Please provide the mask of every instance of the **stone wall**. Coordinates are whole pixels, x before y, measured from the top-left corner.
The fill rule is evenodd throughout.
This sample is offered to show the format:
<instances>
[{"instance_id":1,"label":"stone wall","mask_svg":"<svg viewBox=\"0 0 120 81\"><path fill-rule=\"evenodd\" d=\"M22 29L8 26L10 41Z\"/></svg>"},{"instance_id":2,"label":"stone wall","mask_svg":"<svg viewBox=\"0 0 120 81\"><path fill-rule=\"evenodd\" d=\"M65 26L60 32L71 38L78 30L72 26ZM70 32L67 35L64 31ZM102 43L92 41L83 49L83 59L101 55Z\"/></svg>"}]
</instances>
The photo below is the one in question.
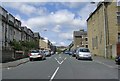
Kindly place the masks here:
<instances>
[{"instance_id":1,"label":"stone wall","mask_svg":"<svg viewBox=\"0 0 120 81\"><path fill-rule=\"evenodd\" d=\"M6 50L2 50L2 62L6 62L14 60L14 51Z\"/></svg>"}]
</instances>

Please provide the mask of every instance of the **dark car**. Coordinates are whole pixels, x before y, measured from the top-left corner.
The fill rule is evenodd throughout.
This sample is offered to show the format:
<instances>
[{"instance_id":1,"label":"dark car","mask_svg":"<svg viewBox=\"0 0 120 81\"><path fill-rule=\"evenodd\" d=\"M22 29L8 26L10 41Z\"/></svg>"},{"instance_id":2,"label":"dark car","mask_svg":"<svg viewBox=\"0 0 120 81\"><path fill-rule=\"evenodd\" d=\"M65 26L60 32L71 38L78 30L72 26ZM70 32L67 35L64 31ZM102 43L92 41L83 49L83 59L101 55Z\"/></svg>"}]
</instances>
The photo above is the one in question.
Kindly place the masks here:
<instances>
[{"instance_id":1,"label":"dark car","mask_svg":"<svg viewBox=\"0 0 120 81\"><path fill-rule=\"evenodd\" d=\"M75 57L76 55L76 50L75 48L72 52L72 56Z\"/></svg>"},{"instance_id":2,"label":"dark car","mask_svg":"<svg viewBox=\"0 0 120 81\"><path fill-rule=\"evenodd\" d=\"M69 54L69 51L68 50L63 53L68 54Z\"/></svg>"},{"instance_id":3,"label":"dark car","mask_svg":"<svg viewBox=\"0 0 120 81\"><path fill-rule=\"evenodd\" d=\"M115 58L116 64L120 64L120 56L118 56Z\"/></svg>"}]
</instances>

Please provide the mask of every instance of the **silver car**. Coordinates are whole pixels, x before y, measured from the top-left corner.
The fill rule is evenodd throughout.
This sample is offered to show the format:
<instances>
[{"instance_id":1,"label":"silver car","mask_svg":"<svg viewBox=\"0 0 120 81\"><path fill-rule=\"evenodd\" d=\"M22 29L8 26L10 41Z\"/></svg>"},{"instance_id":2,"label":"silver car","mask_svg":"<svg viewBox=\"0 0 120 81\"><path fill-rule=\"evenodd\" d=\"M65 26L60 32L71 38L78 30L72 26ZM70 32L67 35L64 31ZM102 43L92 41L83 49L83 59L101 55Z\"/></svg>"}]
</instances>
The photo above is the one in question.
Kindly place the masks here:
<instances>
[{"instance_id":1,"label":"silver car","mask_svg":"<svg viewBox=\"0 0 120 81\"><path fill-rule=\"evenodd\" d=\"M92 56L91 53L88 48L85 48L81 47L77 49L76 54L76 59L79 59L77 60L81 59L85 59L92 60Z\"/></svg>"},{"instance_id":2,"label":"silver car","mask_svg":"<svg viewBox=\"0 0 120 81\"><path fill-rule=\"evenodd\" d=\"M51 56L51 54L49 50L44 50L44 54L47 56Z\"/></svg>"},{"instance_id":3,"label":"silver car","mask_svg":"<svg viewBox=\"0 0 120 81\"><path fill-rule=\"evenodd\" d=\"M35 59L37 59L41 60L46 59L44 52L43 52L39 50L32 50L29 55L29 60L32 61Z\"/></svg>"}]
</instances>

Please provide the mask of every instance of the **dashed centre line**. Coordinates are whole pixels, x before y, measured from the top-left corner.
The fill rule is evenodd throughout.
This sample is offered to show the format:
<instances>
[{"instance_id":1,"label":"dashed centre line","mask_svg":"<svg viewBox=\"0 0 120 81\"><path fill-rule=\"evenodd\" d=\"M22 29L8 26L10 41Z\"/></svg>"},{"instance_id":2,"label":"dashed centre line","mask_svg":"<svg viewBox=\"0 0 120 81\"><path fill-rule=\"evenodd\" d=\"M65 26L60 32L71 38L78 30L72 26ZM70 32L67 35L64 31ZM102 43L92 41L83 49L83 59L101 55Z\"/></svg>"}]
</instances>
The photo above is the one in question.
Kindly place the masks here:
<instances>
[{"instance_id":1,"label":"dashed centre line","mask_svg":"<svg viewBox=\"0 0 120 81\"><path fill-rule=\"evenodd\" d=\"M53 74L49 81L52 81L54 78L59 69L59 67L57 67L57 68Z\"/></svg>"}]
</instances>

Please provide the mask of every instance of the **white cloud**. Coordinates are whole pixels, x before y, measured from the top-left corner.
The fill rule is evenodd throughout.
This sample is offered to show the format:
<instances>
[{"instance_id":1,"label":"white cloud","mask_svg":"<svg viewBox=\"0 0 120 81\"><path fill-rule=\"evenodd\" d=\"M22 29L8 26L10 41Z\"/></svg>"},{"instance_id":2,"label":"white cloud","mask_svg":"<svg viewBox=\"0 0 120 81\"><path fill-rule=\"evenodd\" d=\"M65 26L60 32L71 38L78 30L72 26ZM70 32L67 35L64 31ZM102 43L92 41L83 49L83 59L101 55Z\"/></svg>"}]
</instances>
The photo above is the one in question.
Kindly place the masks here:
<instances>
[{"instance_id":1,"label":"white cloud","mask_svg":"<svg viewBox=\"0 0 120 81\"><path fill-rule=\"evenodd\" d=\"M53 29L52 31L57 32L62 32L60 31L61 27L60 25L56 25Z\"/></svg>"},{"instance_id":2,"label":"white cloud","mask_svg":"<svg viewBox=\"0 0 120 81\"><path fill-rule=\"evenodd\" d=\"M50 42L54 45L56 45L56 42L54 41Z\"/></svg>"},{"instance_id":3,"label":"white cloud","mask_svg":"<svg viewBox=\"0 0 120 81\"><path fill-rule=\"evenodd\" d=\"M72 32L68 32L66 33L61 33L60 32L59 37L66 40L72 40L73 36L73 33Z\"/></svg>"},{"instance_id":4,"label":"white cloud","mask_svg":"<svg viewBox=\"0 0 120 81\"><path fill-rule=\"evenodd\" d=\"M33 3L23 2L7 2L3 3L3 5L4 6L17 10L22 13L28 16L33 15L31 14L38 15L43 15L47 13L47 9L44 7L40 7L38 8L33 5L31 4ZM36 2L35 4L37 4Z\"/></svg>"},{"instance_id":5,"label":"white cloud","mask_svg":"<svg viewBox=\"0 0 120 81\"><path fill-rule=\"evenodd\" d=\"M25 14L30 15L36 12L37 10L35 7L27 4L23 4L25 5L21 5L20 9L19 7L20 11L21 12Z\"/></svg>"},{"instance_id":6,"label":"white cloud","mask_svg":"<svg viewBox=\"0 0 120 81\"><path fill-rule=\"evenodd\" d=\"M89 2L94 1L98 2L101 1L105 1L103 0L1 0L1 2ZM112 0L115 2L117 0Z\"/></svg>"},{"instance_id":7,"label":"white cloud","mask_svg":"<svg viewBox=\"0 0 120 81\"><path fill-rule=\"evenodd\" d=\"M61 46L65 46L65 43L64 42L60 42L59 45Z\"/></svg>"},{"instance_id":8,"label":"white cloud","mask_svg":"<svg viewBox=\"0 0 120 81\"><path fill-rule=\"evenodd\" d=\"M86 20L89 16L89 14L95 10L97 4L92 4L88 3L86 6L81 9L78 13L82 18L82 20Z\"/></svg>"},{"instance_id":9,"label":"white cloud","mask_svg":"<svg viewBox=\"0 0 120 81\"><path fill-rule=\"evenodd\" d=\"M49 25L49 19L46 17L45 16L41 17L40 16L38 17L34 17L27 20L26 22L28 25L29 26L32 28L37 27L42 27L48 25Z\"/></svg>"},{"instance_id":10,"label":"white cloud","mask_svg":"<svg viewBox=\"0 0 120 81\"><path fill-rule=\"evenodd\" d=\"M50 15L50 17L53 21L54 23L61 24L70 23L74 18L75 14L74 14L67 10L60 10L56 12L55 13Z\"/></svg>"},{"instance_id":11,"label":"white cloud","mask_svg":"<svg viewBox=\"0 0 120 81\"><path fill-rule=\"evenodd\" d=\"M49 14L45 16L39 16L31 18L29 18L26 22L31 28L36 27L40 27L49 26L49 28L51 24L54 28L55 27L53 31L55 32L59 32L59 29L64 26L66 25L66 26L70 28L70 27L74 27L72 28L76 27L80 27L80 26L84 27L85 23L83 22L84 21L79 18L75 18L75 14L67 10L58 10L60 11L52 12ZM60 27L56 26L58 27L55 26L58 25L62 26Z\"/></svg>"}]
</instances>

